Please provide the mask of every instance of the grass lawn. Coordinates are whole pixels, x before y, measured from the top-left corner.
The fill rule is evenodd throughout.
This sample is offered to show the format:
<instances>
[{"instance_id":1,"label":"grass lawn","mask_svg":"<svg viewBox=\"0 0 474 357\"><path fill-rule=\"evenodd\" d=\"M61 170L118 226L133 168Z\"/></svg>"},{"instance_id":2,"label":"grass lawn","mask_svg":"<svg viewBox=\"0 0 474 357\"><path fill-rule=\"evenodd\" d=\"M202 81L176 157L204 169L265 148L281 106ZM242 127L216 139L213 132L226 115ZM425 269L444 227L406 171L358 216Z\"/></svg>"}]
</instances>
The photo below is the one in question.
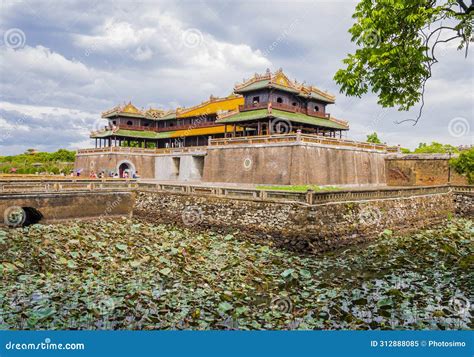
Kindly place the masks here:
<instances>
[{"instance_id":1,"label":"grass lawn","mask_svg":"<svg viewBox=\"0 0 474 357\"><path fill-rule=\"evenodd\" d=\"M295 192L305 192L308 190L312 190L317 192L326 191L335 191L340 190L342 189L336 186L328 186L306 185L259 185L255 188L261 190L275 190Z\"/></svg>"}]
</instances>

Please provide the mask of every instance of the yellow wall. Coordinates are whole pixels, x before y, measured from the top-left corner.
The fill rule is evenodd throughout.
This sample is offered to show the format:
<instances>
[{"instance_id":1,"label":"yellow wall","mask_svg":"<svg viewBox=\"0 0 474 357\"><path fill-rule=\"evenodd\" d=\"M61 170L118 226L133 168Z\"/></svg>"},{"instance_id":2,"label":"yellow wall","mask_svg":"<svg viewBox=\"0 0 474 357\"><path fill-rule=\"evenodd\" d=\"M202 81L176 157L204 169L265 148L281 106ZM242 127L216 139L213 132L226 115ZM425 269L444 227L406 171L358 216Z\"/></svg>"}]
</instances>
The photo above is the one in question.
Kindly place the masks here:
<instances>
[{"instance_id":1,"label":"yellow wall","mask_svg":"<svg viewBox=\"0 0 474 357\"><path fill-rule=\"evenodd\" d=\"M239 105L244 105L244 97L236 97L234 98L224 99L205 103L198 107L178 113L177 118L181 118L197 116L213 114L217 113L219 111L229 111L237 109Z\"/></svg>"},{"instance_id":2,"label":"yellow wall","mask_svg":"<svg viewBox=\"0 0 474 357\"><path fill-rule=\"evenodd\" d=\"M178 130L172 133L171 137L173 138L178 137L182 137L202 135L221 134L225 132L224 127L226 126L222 125L218 125L216 126L200 128L188 129L182 130ZM233 125L227 125L227 133L231 133L233 129ZM242 128L237 127L236 130L242 130Z\"/></svg>"}]
</instances>

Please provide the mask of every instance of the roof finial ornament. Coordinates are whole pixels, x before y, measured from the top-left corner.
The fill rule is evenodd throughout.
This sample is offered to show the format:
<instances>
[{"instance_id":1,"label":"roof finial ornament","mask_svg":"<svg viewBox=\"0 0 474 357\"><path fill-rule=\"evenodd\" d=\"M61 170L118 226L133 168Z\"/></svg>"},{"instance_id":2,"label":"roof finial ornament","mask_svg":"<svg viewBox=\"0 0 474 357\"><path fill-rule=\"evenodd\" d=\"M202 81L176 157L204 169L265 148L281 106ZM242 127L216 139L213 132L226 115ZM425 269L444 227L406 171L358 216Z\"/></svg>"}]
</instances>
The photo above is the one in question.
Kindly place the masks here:
<instances>
[{"instance_id":1,"label":"roof finial ornament","mask_svg":"<svg viewBox=\"0 0 474 357\"><path fill-rule=\"evenodd\" d=\"M266 73L268 76L271 72L269 68L266 69Z\"/></svg>"}]
</instances>

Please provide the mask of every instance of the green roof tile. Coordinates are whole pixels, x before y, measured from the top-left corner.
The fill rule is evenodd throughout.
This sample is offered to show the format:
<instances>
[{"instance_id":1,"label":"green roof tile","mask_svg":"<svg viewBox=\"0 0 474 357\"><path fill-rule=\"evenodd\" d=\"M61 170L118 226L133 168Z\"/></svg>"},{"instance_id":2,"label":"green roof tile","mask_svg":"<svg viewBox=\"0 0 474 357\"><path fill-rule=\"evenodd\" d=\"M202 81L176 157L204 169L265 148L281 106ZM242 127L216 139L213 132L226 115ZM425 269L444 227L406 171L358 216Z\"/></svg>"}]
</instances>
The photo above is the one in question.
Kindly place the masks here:
<instances>
[{"instance_id":1,"label":"green roof tile","mask_svg":"<svg viewBox=\"0 0 474 357\"><path fill-rule=\"evenodd\" d=\"M110 131L106 131L97 133L91 135L92 138L102 138L112 136L117 136L137 138L151 139L155 139L170 138L175 131L159 132L148 131L128 130L120 129L115 132Z\"/></svg>"},{"instance_id":2,"label":"green roof tile","mask_svg":"<svg viewBox=\"0 0 474 357\"><path fill-rule=\"evenodd\" d=\"M265 118L278 118L298 123L343 130L348 130L348 127L342 125L327 119L310 116L300 113L287 112L273 109L271 114L268 114L267 109L258 109L260 110L255 110L240 112L234 115L218 120L217 123L223 124L244 122Z\"/></svg>"}]
</instances>

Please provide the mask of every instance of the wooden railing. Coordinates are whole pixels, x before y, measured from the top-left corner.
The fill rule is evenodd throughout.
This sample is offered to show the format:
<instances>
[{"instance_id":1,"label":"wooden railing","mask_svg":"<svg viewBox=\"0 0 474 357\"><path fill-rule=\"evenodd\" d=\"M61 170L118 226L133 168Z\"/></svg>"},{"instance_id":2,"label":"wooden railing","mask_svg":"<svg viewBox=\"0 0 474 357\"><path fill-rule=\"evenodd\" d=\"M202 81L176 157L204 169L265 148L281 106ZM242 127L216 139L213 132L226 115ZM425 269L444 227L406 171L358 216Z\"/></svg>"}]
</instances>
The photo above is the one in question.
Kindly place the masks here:
<instances>
[{"instance_id":1,"label":"wooden railing","mask_svg":"<svg viewBox=\"0 0 474 357\"><path fill-rule=\"evenodd\" d=\"M197 123L186 124L171 126L163 127L147 126L143 126L120 124L116 125L113 127L106 127L102 130L96 131L92 134L97 134L102 133L108 131L115 131L120 129L125 130L149 131L158 132L163 132L181 130L186 130L190 129L208 127L220 126L223 124L217 124L214 122L203 122Z\"/></svg>"},{"instance_id":2,"label":"wooden railing","mask_svg":"<svg viewBox=\"0 0 474 357\"><path fill-rule=\"evenodd\" d=\"M321 192L310 191L304 192L296 192L276 190L267 190L236 188L208 186L150 183L138 183L138 191L154 191L217 196L229 198L246 199L262 201L270 201L297 202L311 205L331 202L354 201L377 199L398 198L434 194L444 194L450 192L451 188L447 186L402 187L398 188L386 187L379 188L342 190Z\"/></svg>"},{"instance_id":3,"label":"wooden railing","mask_svg":"<svg viewBox=\"0 0 474 357\"><path fill-rule=\"evenodd\" d=\"M118 129L127 130L148 131L157 131L157 128L153 126L142 126L134 125L118 124L120 125L115 125L115 130L120 130ZM112 130L112 128L109 129Z\"/></svg>"},{"instance_id":4,"label":"wooden railing","mask_svg":"<svg viewBox=\"0 0 474 357\"><path fill-rule=\"evenodd\" d=\"M390 152L398 152L398 147L392 147L388 148L385 144L376 144L364 142L359 142L346 139L341 139L311 134L295 133L297 134L283 134L260 136L234 137L230 138L222 138L210 139L209 144L211 146L241 145L244 144L264 144L295 142L305 142L326 145L356 148L386 152L390 149Z\"/></svg>"}]
</instances>

